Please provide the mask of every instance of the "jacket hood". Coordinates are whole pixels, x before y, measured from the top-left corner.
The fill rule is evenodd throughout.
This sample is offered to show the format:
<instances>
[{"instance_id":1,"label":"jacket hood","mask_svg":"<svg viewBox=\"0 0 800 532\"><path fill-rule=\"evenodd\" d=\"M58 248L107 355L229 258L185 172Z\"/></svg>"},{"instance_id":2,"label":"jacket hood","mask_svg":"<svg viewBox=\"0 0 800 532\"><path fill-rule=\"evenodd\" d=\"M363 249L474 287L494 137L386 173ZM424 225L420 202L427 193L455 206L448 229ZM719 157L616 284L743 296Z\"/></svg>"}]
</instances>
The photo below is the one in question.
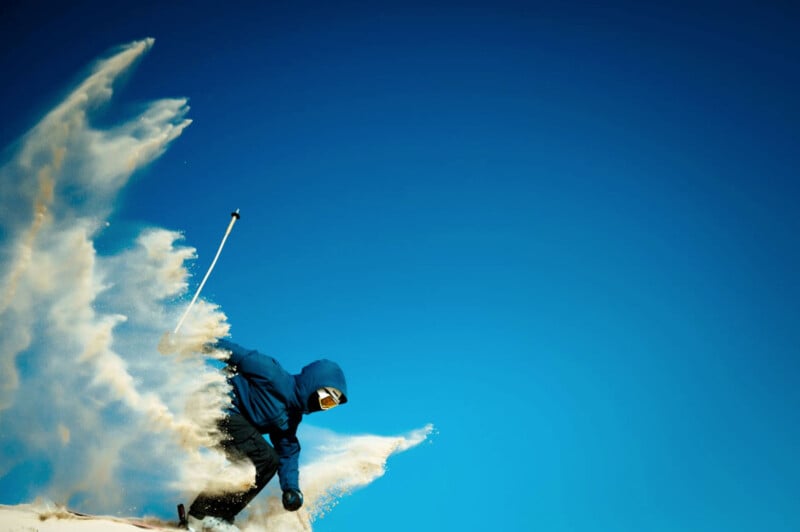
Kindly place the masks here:
<instances>
[{"instance_id":1,"label":"jacket hood","mask_svg":"<svg viewBox=\"0 0 800 532\"><path fill-rule=\"evenodd\" d=\"M348 401L346 382L344 374L342 370L338 364L330 360L322 359L311 363L304 367L299 375L295 375L296 384L299 397L305 406L312 393L323 387L332 387L337 389L343 393L340 399L340 404L344 404Z\"/></svg>"}]
</instances>

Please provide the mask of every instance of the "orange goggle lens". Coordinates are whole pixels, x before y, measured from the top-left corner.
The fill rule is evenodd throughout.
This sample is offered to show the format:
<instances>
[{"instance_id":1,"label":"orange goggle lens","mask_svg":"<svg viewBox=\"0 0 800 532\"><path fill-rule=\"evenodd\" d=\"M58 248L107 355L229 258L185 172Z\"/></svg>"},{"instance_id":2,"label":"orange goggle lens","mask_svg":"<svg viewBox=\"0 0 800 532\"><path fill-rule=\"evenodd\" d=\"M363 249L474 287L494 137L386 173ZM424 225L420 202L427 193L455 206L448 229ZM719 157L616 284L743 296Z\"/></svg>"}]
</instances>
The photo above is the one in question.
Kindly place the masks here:
<instances>
[{"instance_id":1,"label":"orange goggle lens","mask_svg":"<svg viewBox=\"0 0 800 532\"><path fill-rule=\"evenodd\" d=\"M340 401L339 398L340 394L337 390L330 388L323 388L318 390L319 402L321 409L325 410L330 409L338 405Z\"/></svg>"}]
</instances>

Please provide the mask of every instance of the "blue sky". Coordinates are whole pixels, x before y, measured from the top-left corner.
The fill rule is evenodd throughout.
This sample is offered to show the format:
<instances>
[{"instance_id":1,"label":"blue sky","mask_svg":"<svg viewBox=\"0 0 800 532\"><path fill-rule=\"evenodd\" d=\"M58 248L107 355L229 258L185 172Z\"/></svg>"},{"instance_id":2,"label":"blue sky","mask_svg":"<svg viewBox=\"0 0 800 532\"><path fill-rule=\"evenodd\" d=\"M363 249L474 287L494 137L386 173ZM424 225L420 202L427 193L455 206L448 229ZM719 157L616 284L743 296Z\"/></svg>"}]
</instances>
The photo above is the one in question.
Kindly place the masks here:
<instances>
[{"instance_id":1,"label":"blue sky","mask_svg":"<svg viewBox=\"0 0 800 532\"><path fill-rule=\"evenodd\" d=\"M11 144L58 100L94 59L120 44L149 36L156 40L104 117L109 123L150 98L189 97L193 123L174 144L127 188L99 250L111 249L144 224L179 230L198 251L195 281L206 271L234 207L243 213L203 294L227 313L235 341L272 354L293 370L322 355L339 361L346 371L352 402L314 422L344 433L398 434L432 422L439 430L432 443L392 458L386 477L343 500L314 530L519 530L786 531L800 529L798 346L798 152L800 47L796 43L797 7L662 3L560 4L487 2L280 2L264 5L142 2L127 6L82 1L78 6L4 5L0 10L0 145Z\"/></svg>"}]
</instances>

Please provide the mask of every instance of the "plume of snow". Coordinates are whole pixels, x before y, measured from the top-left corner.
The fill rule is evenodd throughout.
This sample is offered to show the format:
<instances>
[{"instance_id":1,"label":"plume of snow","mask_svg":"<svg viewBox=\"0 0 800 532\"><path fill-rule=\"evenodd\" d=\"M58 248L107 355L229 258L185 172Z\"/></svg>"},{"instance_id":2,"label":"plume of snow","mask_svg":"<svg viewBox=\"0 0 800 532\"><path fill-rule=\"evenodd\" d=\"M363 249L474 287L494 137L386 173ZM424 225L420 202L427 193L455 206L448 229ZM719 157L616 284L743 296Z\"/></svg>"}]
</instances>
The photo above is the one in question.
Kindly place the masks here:
<instances>
[{"instance_id":1,"label":"plume of snow","mask_svg":"<svg viewBox=\"0 0 800 532\"><path fill-rule=\"evenodd\" d=\"M301 468L301 482L304 495L304 505L298 512L288 512L284 510L277 492L272 496L256 501L245 524L246 532L306 532L312 530L312 524L334 508L341 498L355 490L366 486L386 473L386 461L394 454L405 451L425 441L434 430L431 424L404 435L391 437L371 435L343 435L313 427L306 428L303 432L304 450L312 457Z\"/></svg>"},{"instance_id":2,"label":"plume of snow","mask_svg":"<svg viewBox=\"0 0 800 532\"><path fill-rule=\"evenodd\" d=\"M0 475L25 462L46 463L52 471L46 485L31 485L31 491L64 501L76 501L91 511L118 508L123 500L136 505L137 496L124 481L139 469L179 477L185 462L201 454L201 449L216 443L215 422L226 402L224 378L199 357L164 357L156 348L165 324L175 320L178 308L169 303L185 293L189 284L186 262L195 258L194 249L179 244L181 234L161 229L145 229L128 248L113 256L99 256L94 244L114 206L116 197L133 173L160 156L190 123L185 99L166 99L149 103L138 116L105 131L92 126L92 114L113 96L115 81L153 45L152 38L126 45L95 64L89 76L22 138L17 149L0 169L0 221L2 225L0 284L0 418L4 433ZM225 316L214 306L202 300L192 314L193 339L182 351L196 350L202 343L227 334Z\"/></svg>"},{"instance_id":3,"label":"plume of snow","mask_svg":"<svg viewBox=\"0 0 800 532\"><path fill-rule=\"evenodd\" d=\"M203 352L205 344L228 334L229 326L220 308L200 298L177 335L168 334L185 306L189 282L187 264L196 258L194 249L182 244L180 232L148 227L114 254L101 255L95 246L118 195L134 173L160 156L190 123L186 99L165 99L148 103L137 117L104 130L93 126L93 113L112 98L116 81L154 44L150 38L123 46L95 64L88 76L20 140L0 169L0 463L0 483L6 482L11 471L33 467L45 472L29 477L30 485L13 486L30 498L41 497L88 512L135 515L144 504L170 515L175 500L190 500L200 489L240 489L254 481L252 464L230 463L214 449L219 440L216 424L229 402L226 378L207 359L223 359L225 352ZM248 530L307 530L345 494L383 476L387 457L425 441L432 427L398 437L344 436L304 426L304 434L318 445L305 445L302 479L307 503L299 513L285 513L276 494L264 493L249 512Z\"/></svg>"}]
</instances>

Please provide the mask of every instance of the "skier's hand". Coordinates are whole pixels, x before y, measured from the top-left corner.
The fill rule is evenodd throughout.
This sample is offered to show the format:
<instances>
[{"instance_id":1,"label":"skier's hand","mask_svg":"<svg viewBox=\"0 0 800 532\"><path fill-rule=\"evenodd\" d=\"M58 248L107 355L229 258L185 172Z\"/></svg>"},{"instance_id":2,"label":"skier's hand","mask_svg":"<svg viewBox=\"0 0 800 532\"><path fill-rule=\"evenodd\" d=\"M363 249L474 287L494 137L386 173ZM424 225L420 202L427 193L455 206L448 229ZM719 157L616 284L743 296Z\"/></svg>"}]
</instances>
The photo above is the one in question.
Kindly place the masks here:
<instances>
[{"instance_id":1,"label":"skier's hand","mask_svg":"<svg viewBox=\"0 0 800 532\"><path fill-rule=\"evenodd\" d=\"M283 491L282 502L285 509L289 511L297 511L303 504L303 496L301 491L296 489L290 489Z\"/></svg>"}]
</instances>

